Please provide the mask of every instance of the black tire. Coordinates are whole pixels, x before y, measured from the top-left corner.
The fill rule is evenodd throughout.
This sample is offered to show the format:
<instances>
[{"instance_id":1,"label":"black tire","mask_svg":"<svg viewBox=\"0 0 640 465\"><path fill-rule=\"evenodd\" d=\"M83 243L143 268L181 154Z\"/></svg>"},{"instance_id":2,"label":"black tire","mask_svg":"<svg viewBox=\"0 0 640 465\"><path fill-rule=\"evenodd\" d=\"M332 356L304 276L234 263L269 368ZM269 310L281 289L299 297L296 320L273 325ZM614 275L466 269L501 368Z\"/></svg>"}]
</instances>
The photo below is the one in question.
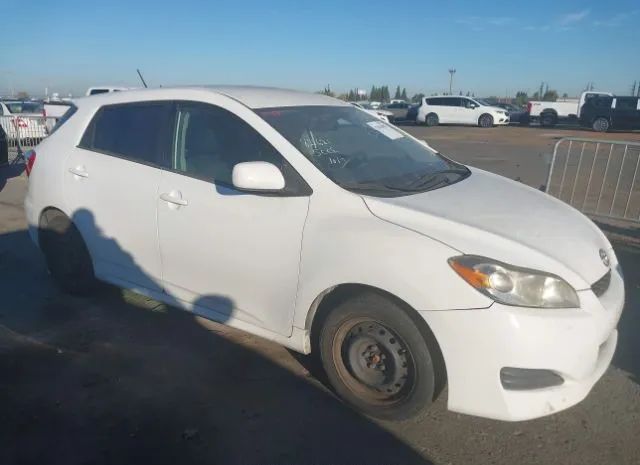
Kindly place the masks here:
<instances>
[{"instance_id":1,"label":"black tire","mask_svg":"<svg viewBox=\"0 0 640 465\"><path fill-rule=\"evenodd\" d=\"M610 123L608 119L604 117L599 117L594 120L592 124L592 128L594 131L601 132L606 132L608 131L610 127Z\"/></svg>"},{"instance_id":2,"label":"black tire","mask_svg":"<svg viewBox=\"0 0 640 465\"><path fill-rule=\"evenodd\" d=\"M545 112L547 113L542 113L539 118L540 118L540 125L543 127L554 127L557 123L557 115L551 112Z\"/></svg>"},{"instance_id":3,"label":"black tire","mask_svg":"<svg viewBox=\"0 0 640 465\"><path fill-rule=\"evenodd\" d=\"M43 215L39 232L39 243L44 255L48 269L54 281L65 292L77 295L85 295L95 288L96 282L91 257L82 236L70 219L60 211L50 210Z\"/></svg>"},{"instance_id":4,"label":"black tire","mask_svg":"<svg viewBox=\"0 0 640 465\"><path fill-rule=\"evenodd\" d=\"M403 308L384 296L372 292L354 296L339 303L327 314L322 324L318 340L320 358L328 379L337 394L347 403L359 411L376 418L391 420L402 420L416 415L430 406L438 389L432 354L427 339L411 316Z\"/></svg>"},{"instance_id":5,"label":"black tire","mask_svg":"<svg viewBox=\"0 0 640 465\"><path fill-rule=\"evenodd\" d=\"M489 128L493 127L494 123L494 118L489 114L483 114L479 117L478 124L479 126L485 128Z\"/></svg>"},{"instance_id":6,"label":"black tire","mask_svg":"<svg viewBox=\"0 0 640 465\"><path fill-rule=\"evenodd\" d=\"M425 118L425 122L426 126L430 127L437 126L439 123L439 117L434 113L429 113Z\"/></svg>"}]
</instances>

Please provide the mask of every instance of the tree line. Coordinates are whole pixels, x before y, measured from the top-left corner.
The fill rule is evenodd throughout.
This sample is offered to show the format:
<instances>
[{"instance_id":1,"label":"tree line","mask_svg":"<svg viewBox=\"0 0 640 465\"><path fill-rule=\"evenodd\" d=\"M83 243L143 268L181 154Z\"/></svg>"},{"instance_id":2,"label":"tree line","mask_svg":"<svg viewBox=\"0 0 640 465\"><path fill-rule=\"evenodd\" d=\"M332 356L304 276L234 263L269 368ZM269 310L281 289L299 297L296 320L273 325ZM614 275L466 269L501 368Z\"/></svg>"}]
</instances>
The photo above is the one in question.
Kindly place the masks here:
<instances>
[{"instance_id":1,"label":"tree line","mask_svg":"<svg viewBox=\"0 0 640 465\"><path fill-rule=\"evenodd\" d=\"M389 86L385 85L379 86L373 85L371 89L368 93L358 89L350 89L348 92L337 95L338 98L347 101L375 101L383 103L389 103L392 99L390 96ZM535 92L530 96L527 91L521 90L517 92L513 101L514 105L525 106L530 100L556 102L560 97L565 99L569 97L566 92L560 96L558 91L549 87L549 83L543 81ZM422 93L416 93L409 99L406 88L402 88L398 85L395 90L393 100L402 100L415 103L420 102L426 95ZM634 81L631 86L630 91L630 95L640 97L640 81ZM331 96L336 97L336 94L331 90L328 84L320 93ZM594 82L588 82L582 91L592 91L596 88ZM474 93L468 91L465 96L475 97ZM487 100L498 100L498 97L488 97ZM434 95L448 95L445 93L441 94L431 94ZM461 90L458 95L464 95Z\"/></svg>"}]
</instances>

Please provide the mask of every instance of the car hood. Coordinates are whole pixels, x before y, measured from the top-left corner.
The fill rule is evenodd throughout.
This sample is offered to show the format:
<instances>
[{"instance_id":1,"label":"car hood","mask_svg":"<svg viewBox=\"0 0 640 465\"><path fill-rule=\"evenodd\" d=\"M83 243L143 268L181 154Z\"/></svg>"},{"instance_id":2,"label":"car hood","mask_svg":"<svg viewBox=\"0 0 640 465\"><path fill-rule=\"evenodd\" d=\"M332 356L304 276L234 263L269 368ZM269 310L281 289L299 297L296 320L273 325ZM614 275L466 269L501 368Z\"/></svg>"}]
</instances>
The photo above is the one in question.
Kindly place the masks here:
<instances>
[{"instance_id":1,"label":"car hood","mask_svg":"<svg viewBox=\"0 0 640 465\"><path fill-rule=\"evenodd\" d=\"M536 269L556 274L562 277L578 290L588 288L608 271L600 256L600 249L606 250L613 263L615 257L607 239L594 223L572 207L542 192L503 177L473 168L470 176L464 180L446 187L414 195L391 198L365 197L365 202L371 212L379 218L417 232L443 243L465 254L481 255L515 265Z\"/></svg>"},{"instance_id":2,"label":"car hood","mask_svg":"<svg viewBox=\"0 0 640 465\"><path fill-rule=\"evenodd\" d=\"M490 110L493 111L507 112L509 111L505 109L500 107L494 106L486 106L485 108Z\"/></svg>"}]
</instances>

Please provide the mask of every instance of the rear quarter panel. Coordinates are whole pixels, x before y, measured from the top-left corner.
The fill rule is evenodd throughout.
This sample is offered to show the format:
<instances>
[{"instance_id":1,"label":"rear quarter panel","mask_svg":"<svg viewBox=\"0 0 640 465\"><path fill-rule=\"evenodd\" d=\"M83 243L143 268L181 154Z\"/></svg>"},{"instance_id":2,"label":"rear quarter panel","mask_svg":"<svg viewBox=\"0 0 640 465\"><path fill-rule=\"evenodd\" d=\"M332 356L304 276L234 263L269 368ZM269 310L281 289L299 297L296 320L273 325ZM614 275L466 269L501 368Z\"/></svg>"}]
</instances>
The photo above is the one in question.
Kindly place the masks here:
<instances>
[{"instance_id":1,"label":"rear quarter panel","mask_svg":"<svg viewBox=\"0 0 640 465\"><path fill-rule=\"evenodd\" d=\"M49 207L57 208L66 214L69 214L64 196L64 175L66 167L66 159L72 147L78 144L86 126L93 113L91 109L80 110L53 134L44 140L34 148L36 155L36 162L29 178L27 194L25 198L25 210L30 231L32 237L37 244L37 230L42 212Z\"/></svg>"}]
</instances>

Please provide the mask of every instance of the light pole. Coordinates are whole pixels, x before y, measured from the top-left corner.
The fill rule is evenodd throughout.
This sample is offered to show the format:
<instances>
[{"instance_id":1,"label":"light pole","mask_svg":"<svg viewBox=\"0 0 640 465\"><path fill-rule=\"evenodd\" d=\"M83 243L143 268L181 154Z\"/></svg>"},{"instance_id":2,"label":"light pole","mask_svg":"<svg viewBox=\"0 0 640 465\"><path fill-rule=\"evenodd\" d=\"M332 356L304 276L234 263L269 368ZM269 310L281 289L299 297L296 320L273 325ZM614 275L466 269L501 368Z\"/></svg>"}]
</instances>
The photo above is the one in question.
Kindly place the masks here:
<instances>
[{"instance_id":1,"label":"light pole","mask_svg":"<svg viewBox=\"0 0 640 465\"><path fill-rule=\"evenodd\" d=\"M448 70L450 74L450 80L449 91L449 95L452 95L452 89L453 77L456 72L456 68L452 68Z\"/></svg>"}]
</instances>

